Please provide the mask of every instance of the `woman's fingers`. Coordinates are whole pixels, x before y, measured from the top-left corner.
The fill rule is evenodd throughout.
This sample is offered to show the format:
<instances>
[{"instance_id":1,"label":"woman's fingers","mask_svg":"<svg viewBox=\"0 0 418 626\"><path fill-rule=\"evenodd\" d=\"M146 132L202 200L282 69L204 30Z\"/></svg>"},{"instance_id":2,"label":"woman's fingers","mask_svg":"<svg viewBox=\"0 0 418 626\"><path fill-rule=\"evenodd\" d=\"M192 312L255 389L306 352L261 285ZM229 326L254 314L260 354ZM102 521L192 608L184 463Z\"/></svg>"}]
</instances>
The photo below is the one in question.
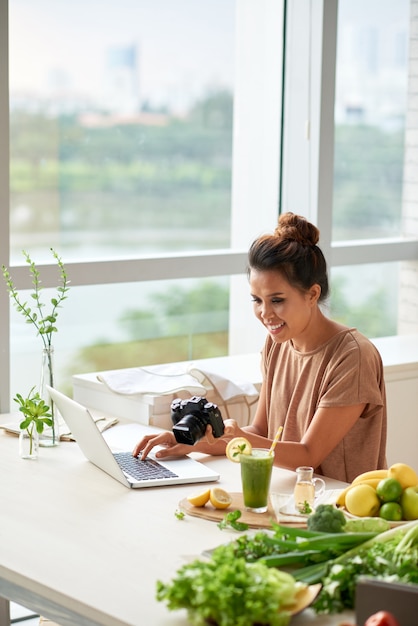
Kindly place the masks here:
<instances>
[{"instance_id":1,"label":"woman's fingers","mask_svg":"<svg viewBox=\"0 0 418 626\"><path fill-rule=\"evenodd\" d=\"M137 443L132 452L133 456L137 457L141 452L141 459L144 460L152 449L157 445L172 446L175 442L174 436L170 432L164 433L166 432L156 435L149 435L144 437L141 441Z\"/></svg>"},{"instance_id":2,"label":"woman's fingers","mask_svg":"<svg viewBox=\"0 0 418 626\"><path fill-rule=\"evenodd\" d=\"M147 443L149 439L150 439L155 436L154 435L150 436L146 436L137 443L134 448L131 454L135 457L137 457L143 449Z\"/></svg>"},{"instance_id":3,"label":"woman's fingers","mask_svg":"<svg viewBox=\"0 0 418 626\"><path fill-rule=\"evenodd\" d=\"M236 421L232 419L226 419L224 422L224 433L223 437L226 438L232 438L236 436L238 436L238 431L240 430Z\"/></svg>"}]
</instances>

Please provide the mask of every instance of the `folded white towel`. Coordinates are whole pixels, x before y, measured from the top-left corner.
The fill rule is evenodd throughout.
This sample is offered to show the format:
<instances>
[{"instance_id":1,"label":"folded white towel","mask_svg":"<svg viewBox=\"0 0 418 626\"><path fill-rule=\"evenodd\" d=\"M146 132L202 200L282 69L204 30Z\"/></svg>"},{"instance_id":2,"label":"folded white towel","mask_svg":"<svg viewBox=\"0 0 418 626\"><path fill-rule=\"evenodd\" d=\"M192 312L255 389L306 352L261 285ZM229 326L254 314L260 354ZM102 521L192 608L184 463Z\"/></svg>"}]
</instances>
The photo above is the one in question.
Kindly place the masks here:
<instances>
[{"instance_id":1,"label":"folded white towel","mask_svg":"<svg viewBox=\"0 0 418 626\"><path fill-rule=\"evenodd\" d=\"M112 391L119 394L133 395L138 394L165 395L172 394L184 390L188 391L194 395L204 394L206 389L195 377L183 371L179 370L178 366L168 364L168 365L151 366L147 368L130 368L103 372L97 375L98 380L102 382Z\"/></svg>"},{"instance_id":2,"label":"folded white towel","mask_svg":"<svg viewBox=\"0 0 418 626\"><path fill-rule=\"evenodd\" d=\"M210 390L214 390L220 400L227 402L235 398L244 397L250 404L258 399L258 390L251 382L239 380L232 380L225 378L214 372L204 371L195 367L191 364L168 364L108 371L99 373L96 377L112 391L119 394L133 395L138 394L165 395L186 391L193 395L203 396Z\"/></svg>"}]
</instances>

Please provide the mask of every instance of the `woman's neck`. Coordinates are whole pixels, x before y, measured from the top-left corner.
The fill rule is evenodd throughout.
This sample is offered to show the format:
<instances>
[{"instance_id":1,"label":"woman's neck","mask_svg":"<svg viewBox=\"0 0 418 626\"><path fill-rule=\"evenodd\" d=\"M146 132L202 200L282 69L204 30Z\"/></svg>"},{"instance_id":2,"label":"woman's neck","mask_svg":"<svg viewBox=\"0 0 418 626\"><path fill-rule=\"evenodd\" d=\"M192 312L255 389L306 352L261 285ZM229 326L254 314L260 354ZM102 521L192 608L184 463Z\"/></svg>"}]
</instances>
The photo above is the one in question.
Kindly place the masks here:
<instances>
[{"instance_id":1,"label":"woman's neck","mask_svg":"<svg viewBox=\"0 0 418 626\"><path fill-rule=\"evenodd\" d=\"M326 317L319 308L317 308L308 326L301 335L292 340L293 345L296 350L300 352L311 352L328 341L331 338L338 333L347 328L347 327Z\"/></svg>"}]
</instances>

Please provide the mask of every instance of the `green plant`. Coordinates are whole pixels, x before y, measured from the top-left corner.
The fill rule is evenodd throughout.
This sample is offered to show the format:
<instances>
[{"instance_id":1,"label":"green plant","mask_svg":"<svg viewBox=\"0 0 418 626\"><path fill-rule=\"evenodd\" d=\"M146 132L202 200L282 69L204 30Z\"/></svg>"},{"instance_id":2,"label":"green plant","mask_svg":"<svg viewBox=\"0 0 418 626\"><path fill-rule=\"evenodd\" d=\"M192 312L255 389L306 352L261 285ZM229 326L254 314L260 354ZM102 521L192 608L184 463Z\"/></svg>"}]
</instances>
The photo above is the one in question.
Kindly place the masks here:
<instances>
[{"instance_id":1,"label":"green plant","mask_svg":"<svg viewBox=\"0 0 418 626\"><path fill-rule=\"evenodd\" d=\"M52 253L58 265L60 276L55 296L50 299L52 307L49 312L45 314L45 304L42 300L42 284L38 268L27 251L22 251L26 261L29 266L29 271L32 278L33 290L30 295L34 303L33 309L27 302L22 300L16 288L8 268L3 264L2 271L10 296L16 309L25 317L26 323L31 324L35 327L42 340L44 348L43 362L41 378L41 392L43 396L43 385L47 383L54 388L52 334L59 331L56 324L58 314L58 310L67 296L69 282L64 264L55 250L51 248ZM58 441L54 416L56 411L53 402L51 406L52 422L52 446Z\"/></svg>"},{"instance_id":2,"label":"green plant","mask_svg":"<svg viewBox=\"0 0 418 626\"><path fill-rule=\"evenodd\" d=\"M57 293L56 297L52 297L50 301L52 308L48 314L44 314L45 303L41 299L41 293L43 288L41 282L40 273L36 265L28 253L24 250L22 251L26 261L29 265L29 271L32 277L32 282L34 287L31 297L36 305L33 310L27 303L22 301L16 289L10 273L7 267L3 264L2 271L10 296L16 309L26 318L26 322L33 325L41 337L45 349L50 349L52 341L52 333L57 332L56 322L58 315L58 309L67 297L68 287L69 282L65 268L61 259L53 248L50 249L57 262L60 272L60 281L57 288Z\"/></svg>"},{"instance_id":3,"label":"green plant","mask_svg":"<svg viewBox=\"0 0 418 626\"><path fill-rule=\"evenodd\" d=\"M45 425L52 426L53 424L51 409L40 396L38 392L34 393L35 387L33 387L25 399L21 394L17 393L14 399L15 402L19 404L19 411L23 413L24 418L20 423L20 430L26 430L30 441L30 452L32 455L34 430L36 430L40 435L43 431Z\"/></svg>"}]
</instances>

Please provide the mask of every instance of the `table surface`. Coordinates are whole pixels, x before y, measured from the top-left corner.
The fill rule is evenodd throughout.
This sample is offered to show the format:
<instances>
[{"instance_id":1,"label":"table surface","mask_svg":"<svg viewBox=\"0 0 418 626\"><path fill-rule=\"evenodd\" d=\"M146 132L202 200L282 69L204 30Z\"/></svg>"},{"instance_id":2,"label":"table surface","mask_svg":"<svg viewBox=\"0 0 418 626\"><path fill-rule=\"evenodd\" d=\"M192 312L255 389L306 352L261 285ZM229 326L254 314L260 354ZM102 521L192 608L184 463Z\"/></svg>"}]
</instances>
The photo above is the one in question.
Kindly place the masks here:
<instances>
[{"instance_id":1,"label":"table surface","mask_svg":"<svg viewBox=\"0 0 418 626\"><path fill-rule=\"evenodd\" d=\"M18 454L18 438L0 429L0 489L1 499L0 552L0 595L47 616L65 626L138 626L143 624L173 626L184 626L188 623L185 611L169 612L164 604L155 600L156 580L169 581L186 559L198 557L204 549L209 549L236 537L235 531L221 531L214 522L187 516L181 521L174 516L179 503L184 497L202 489L202 485L186 485L132 490L125 487L87 461L76 443L64 442L55 448L41 448L38 461L21 460ZM221 474L219 486L231 492L240 491L239 465L220 457L200 456L202 460ZM311 609L292 619L292 626L333 626L346 621L355 621L352 613L332 617L316 616ZM271 489L277 493L291 493L295 479L295 472L274 468ZM340 488L343 484L327 479L327 488ZM0 423L9 423L11 415L1 415Z\"/></svg>"}]
</instances>

